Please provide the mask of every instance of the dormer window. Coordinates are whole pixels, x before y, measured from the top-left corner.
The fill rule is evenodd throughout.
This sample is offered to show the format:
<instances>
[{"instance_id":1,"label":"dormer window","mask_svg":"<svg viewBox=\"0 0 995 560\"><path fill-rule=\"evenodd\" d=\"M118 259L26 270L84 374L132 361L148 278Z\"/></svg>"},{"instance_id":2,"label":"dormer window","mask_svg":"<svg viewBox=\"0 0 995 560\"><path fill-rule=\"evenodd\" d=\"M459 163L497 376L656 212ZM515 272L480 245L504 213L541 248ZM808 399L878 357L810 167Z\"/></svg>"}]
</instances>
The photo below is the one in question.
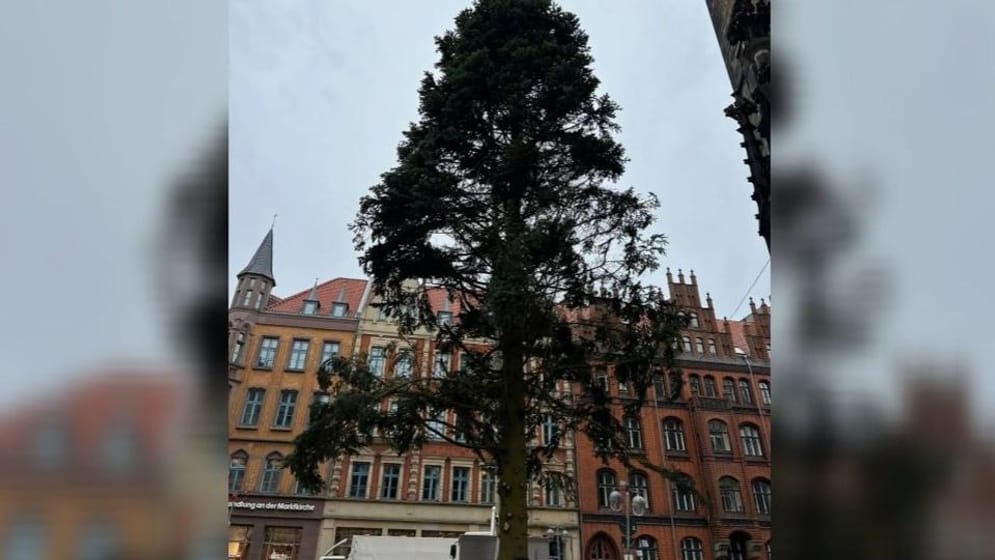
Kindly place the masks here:
<instances>
[{"instance_id":1,"label":"dormer window","mask_svg":"<svg viewBox=\"0 0 995 560\"><path fill-rule=\"evenodd\" d=\"M452 325L452 313L448 311L439 311L437 318L438 325L443 326Z\"/></svg>"},{"instance_id":2,"label":"dormer window","mask_svg":"<svg viewBox=\"0 0 995 560\"><path fill-rule=\"evenodd\" d=\"M332 303L332 313L331 313L333 317L345 317L349 306L345 303L340 302Z\"/></svg>"},{"instance_id":3,"label":"dormer window","mask_svg":"<svg viewBox=\"0 0 995 560\"><path fill-rule=\"evenodd\" d=\"M316 314L318 306L318 301L304 301L303 314L306 315L312 315Z\"/></svg>"}]
</instances>

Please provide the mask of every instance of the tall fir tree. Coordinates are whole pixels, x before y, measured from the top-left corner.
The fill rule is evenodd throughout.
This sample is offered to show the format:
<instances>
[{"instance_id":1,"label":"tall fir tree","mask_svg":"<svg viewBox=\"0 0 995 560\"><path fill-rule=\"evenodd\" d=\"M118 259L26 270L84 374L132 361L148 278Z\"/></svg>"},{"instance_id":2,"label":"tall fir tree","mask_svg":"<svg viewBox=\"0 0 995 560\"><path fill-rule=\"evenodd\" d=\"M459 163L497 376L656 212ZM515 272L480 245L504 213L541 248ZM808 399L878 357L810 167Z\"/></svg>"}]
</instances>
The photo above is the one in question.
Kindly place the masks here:
<instances>
[{"instance_id":1,"label":"tall fir tree","mask_svg":"<svg viewBox=\"0 0 995 560\"><path fill-rule=\"evenodd\" d=\"M454 29L435 39L440 56L435 72L426 72L420 88L420 121L411 124L398 148L398 162L362 200L353 229L361 264L385 313L397 318L402 337L427 328L441 350L456 350L463 356L461 373L438 378L424 370L407 377L374 376L363 359L338 358L318 372L322 387L336 386L331 402L314 406L310 425L286 463L303 485L321 489L320 465L369 446L375 429L400 453L422 445L431 436L471 449L497 469L499 560L525 560L528 556L528 487L531 480L548 479L569 489L573 483L541 468L560 444L560 438L535 447L528 442L546 416L552 418L561 434L584 434L593 440L600 456L651 464L628 450L621 421L613 412L607 388L597 382L597 372L609 372L632 388L634 399L624 405L628 413L637 413L656 377L670 374L672 394L679 392L679 376L673 368L675 340L685 321L658 289L643 284L641 278L657 267L665 245L663 235L646 233L658 206L657 198L614 186L624 171L624 148L613 139L617 106L607 95L599 95L587 39L576 17L549 0L479 0L456 17ZM428 303L428 287L444 290L461 308L457 320L441 325ZM398 404L388 412L376 412L371 405L389 400ZM440 431L437 413L452 411Z\"/></svg>"}]
</instances>

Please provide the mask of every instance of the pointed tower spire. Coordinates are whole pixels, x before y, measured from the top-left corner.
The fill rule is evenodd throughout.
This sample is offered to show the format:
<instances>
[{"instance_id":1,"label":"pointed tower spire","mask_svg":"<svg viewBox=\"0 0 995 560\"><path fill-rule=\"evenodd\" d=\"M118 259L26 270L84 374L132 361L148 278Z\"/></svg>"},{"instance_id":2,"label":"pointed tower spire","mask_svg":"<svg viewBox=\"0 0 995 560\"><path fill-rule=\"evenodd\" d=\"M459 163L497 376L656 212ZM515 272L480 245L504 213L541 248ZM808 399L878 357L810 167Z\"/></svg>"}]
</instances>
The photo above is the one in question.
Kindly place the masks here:
<instances>
[{"instance_id":1,"label":"pointed tower spire","mask_svg":"<svg viewBox=\"0 0 995 560\"><path fill-rule=\"evenodd\" d=\"M709 308L713 308L713 302L709 292L706 292L706 297L707 307Z\"/></svg>"},{"instance_id":2,"label":"pointed tower spire","mask_svg":"<svg viewBox=\"0 0 995 560\"><path fill-rule=\"evenodd\" d=\"M276 284L272 269L273 267L273 228L271 227L253 256L246 267L236 276L240 277L250 274L258 275L267 279L276 287Z\"/></svg>"}]
</instances>

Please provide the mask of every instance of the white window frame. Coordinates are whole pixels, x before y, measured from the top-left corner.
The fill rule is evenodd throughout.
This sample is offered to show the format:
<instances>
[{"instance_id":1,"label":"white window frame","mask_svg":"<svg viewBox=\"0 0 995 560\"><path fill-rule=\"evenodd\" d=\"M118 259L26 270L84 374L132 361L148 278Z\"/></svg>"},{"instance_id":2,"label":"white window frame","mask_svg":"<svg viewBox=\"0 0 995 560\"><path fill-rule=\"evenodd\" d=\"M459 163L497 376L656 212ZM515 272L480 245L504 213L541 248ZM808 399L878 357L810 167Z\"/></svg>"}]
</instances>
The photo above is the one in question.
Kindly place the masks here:
<instances>
[{"instance_id":1,"label":"white window frame","mask_svg":"<svg viewBox=\"0 0 995 560\"><path fill-rule=\"evenodd\" d=\"M402 489L404 478L404 463L400 461L382 461L380 465L380 475L377 495L377 499L389 501L397 501L402 499ZM384 497L383 492L385 485L386 466L398 466L398 474L396 484L396 495L393 497Z\"/></svg>"},{"instance_id":2,"label":"white window frame","mask_svg":"<svg viewBox=\"0 0 995 560\"><path fill-rule=\"evenodd\" d=\"M350 460L349 474L347 480L346 497L353 499L369 499L372 486L373 465L374 461L370 458L361 457ZM364 462L368 467L366 475L366 483L363 496L353 496L353 479L356 465Z\"/></svg>"}]
</instances>

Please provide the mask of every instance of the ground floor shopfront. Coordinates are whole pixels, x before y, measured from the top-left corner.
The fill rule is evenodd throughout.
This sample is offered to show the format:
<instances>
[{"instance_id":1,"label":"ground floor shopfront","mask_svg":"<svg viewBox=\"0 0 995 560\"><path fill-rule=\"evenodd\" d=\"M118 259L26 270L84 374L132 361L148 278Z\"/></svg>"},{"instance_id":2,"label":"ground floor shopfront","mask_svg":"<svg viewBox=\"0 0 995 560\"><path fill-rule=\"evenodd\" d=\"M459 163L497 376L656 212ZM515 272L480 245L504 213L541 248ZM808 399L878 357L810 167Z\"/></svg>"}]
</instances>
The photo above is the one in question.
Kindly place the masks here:
<instances>
[{"instance_id":1,"label":"ground floor shopfront","mask_svg":"<svg viewBox=\"0 0 995 560\"><path fill-rule=\"evenodd\" d=\"M229 529L228 560L314 560L317 556L318 540L323 510L323 500L266 498L254 497L233 500L229 502L231 517Z\"/></svg>"}]
</instances>

